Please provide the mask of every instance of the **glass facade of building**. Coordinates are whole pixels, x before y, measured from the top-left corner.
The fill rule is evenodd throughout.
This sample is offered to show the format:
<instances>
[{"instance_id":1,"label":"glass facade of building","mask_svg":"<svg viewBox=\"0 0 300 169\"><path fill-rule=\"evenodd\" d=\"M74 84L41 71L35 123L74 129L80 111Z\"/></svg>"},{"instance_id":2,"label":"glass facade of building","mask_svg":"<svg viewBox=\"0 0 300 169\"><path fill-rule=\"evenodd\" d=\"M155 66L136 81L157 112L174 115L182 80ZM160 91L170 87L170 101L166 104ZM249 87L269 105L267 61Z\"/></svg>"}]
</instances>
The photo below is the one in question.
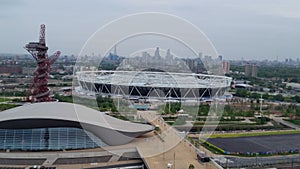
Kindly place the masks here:
<instances>
[{"instance_id":1,"label":"glass facade of building","mask_svg":"<svg viewBox=\"0 0 300 169\"><path fill-rule=\"evenodd\" d=\"M80 128L60 127L55 128L45 128L23 129L0 129L0 150L21 150L28 151L51 150L57 150L78 149L82 149L102 147L106 145L105 143L91 133Z\"/></svg>"}]
</instances>

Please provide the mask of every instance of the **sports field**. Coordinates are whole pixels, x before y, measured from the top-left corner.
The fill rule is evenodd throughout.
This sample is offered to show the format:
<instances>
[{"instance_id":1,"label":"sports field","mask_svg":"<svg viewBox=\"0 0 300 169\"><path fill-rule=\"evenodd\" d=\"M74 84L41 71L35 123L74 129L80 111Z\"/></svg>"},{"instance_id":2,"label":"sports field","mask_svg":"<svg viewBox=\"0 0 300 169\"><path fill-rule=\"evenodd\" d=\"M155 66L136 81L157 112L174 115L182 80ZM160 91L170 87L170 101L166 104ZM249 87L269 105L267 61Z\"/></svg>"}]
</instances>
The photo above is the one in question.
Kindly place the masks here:
<instances>
[{"instance_id":1,"label":"sports field","mask_svg":"<svg viewBox=\"0 0 300 169\"><path fill-rule=\"evenodd\" d=\"M258 136L247 137L225 138L211 138L207 140L210 143L222 149L226 152L229 152L230 154L237 153L243 154L254 153L259 153L264 154L275 153L275 154L279 153L292 152L299 151L300 147L300 134L284 134L280 135L276 135Z\"/></svg>"}]
</instances>

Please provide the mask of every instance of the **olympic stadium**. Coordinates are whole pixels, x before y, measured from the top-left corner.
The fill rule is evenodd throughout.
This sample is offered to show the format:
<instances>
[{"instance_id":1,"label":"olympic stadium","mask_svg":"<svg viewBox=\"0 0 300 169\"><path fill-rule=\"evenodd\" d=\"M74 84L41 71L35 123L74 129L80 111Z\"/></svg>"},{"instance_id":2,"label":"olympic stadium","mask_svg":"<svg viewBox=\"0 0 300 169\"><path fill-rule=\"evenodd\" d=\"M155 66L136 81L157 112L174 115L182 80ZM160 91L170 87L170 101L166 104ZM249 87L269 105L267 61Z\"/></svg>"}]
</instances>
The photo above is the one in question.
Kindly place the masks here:
<instances>
[{"instance_id":1,"label":"olympic stadium","mask_svg":"<svg viewBox=\"0 0 300 169\"><path fill-rule=\"evenodd\" d=\"M200 99L205 97L222 96L227 88L230 86L231 81L230 77L203 74L187 73L160 72L142 71L111 71L104 70L100 71L83 71L77 72L77 77L81 90L88 91L92 93L98 93L106 95L120 95L128 97L148 97L162 99L166 99L170 98L177 99Z\"/></svg>"}]
</instances>

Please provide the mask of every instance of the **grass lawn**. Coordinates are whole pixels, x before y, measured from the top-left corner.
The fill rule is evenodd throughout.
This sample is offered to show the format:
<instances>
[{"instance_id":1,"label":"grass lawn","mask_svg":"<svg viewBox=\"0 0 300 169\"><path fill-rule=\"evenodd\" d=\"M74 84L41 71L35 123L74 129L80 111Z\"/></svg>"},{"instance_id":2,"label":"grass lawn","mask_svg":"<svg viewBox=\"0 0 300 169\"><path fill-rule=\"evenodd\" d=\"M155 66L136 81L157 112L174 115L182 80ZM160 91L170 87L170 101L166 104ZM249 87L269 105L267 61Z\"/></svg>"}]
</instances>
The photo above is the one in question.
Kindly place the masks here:
<instances>
[{"instance_id":1,"label":"grass lawn","mask_svg":"<svg viewBox=\"0 0 300 169\"><path fill-rule=\"evenodd\" d=\"M300 119L294 119L296 120L292 119L287 119L289 120L284 120L294 124L299 125L300 125Z\"/></svg>"},{"instance_id":2,"label":"grass lawn","mask_svg":"<svg viewBox=\"0 0 300 169\"><path fill-rule=\"evenodd\" d=\"M16 107L18 105L12 104L0 104L0 111L2 111Z\"/></svg>"},{"instance_id":3,"label":"grass lawn","mask_svg":"<svg viewBox=\"0 0 300 169\"><path fill-rule=\"evenodd\" d=\"M9 98L6 98L0 97L0 102L11 101Z\"/></svg>"}]
</instances>

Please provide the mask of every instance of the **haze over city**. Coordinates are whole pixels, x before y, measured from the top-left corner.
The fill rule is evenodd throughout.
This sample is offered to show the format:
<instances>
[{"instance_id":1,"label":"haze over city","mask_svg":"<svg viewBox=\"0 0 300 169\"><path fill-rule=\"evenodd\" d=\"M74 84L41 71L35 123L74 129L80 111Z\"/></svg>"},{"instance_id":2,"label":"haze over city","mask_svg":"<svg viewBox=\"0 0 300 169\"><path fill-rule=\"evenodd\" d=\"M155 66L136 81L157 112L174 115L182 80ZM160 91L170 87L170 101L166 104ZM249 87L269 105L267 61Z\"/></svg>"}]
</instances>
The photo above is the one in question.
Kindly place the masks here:
<instances>
[{"instance_id":1,"label":"haze over city","mask_svg":"<svg viewBox=\"0 0 300 169\"><path fill-rule=\"evenodd\" d=\"M239 168L256 169L287 169L300 168L300 49L300 0L295 0L124 0L113 0L109 1L91 0L86 1L64 0L43 1L33 0L0 0L0 169L174 169L235 169Z\"/></svg>"},{"instance_id":2,"label":"haze over city","mask_svg":"<svg viewBox=\"0 0 300 169\"><path fill-rule=\"evenodd\" d=\"M0 13L0 35L1 39L6 39L0 42L0 53L12 53L23 54L27 52L22 48L28 40L35 40L35 36L38 31L36 27L42 23L46 24L49 29L47 33L47 39L50 49L55 50L60 49L63 55L77 55L88 38L99 28L110 21L121 17L127 15L140 12L162 12L180 16L194 24L202 30L210 39L220 54L226 59L243 59L247 60L256 59L260 60L265 59L273 60L277 59L282 61L287 58L295 59L300 57L300 50L297 49L300 42L300 12L299 10L300 2L296 0L247 0L243 1L229 0L224 1L220 0L181 1L177 0L171 2L164 0L144 1L146 0L108 1L73 1L69 0L55 1L45 1L23 0L15 1L5 0L1 0Z\"/></svg>"}]
</instances>

